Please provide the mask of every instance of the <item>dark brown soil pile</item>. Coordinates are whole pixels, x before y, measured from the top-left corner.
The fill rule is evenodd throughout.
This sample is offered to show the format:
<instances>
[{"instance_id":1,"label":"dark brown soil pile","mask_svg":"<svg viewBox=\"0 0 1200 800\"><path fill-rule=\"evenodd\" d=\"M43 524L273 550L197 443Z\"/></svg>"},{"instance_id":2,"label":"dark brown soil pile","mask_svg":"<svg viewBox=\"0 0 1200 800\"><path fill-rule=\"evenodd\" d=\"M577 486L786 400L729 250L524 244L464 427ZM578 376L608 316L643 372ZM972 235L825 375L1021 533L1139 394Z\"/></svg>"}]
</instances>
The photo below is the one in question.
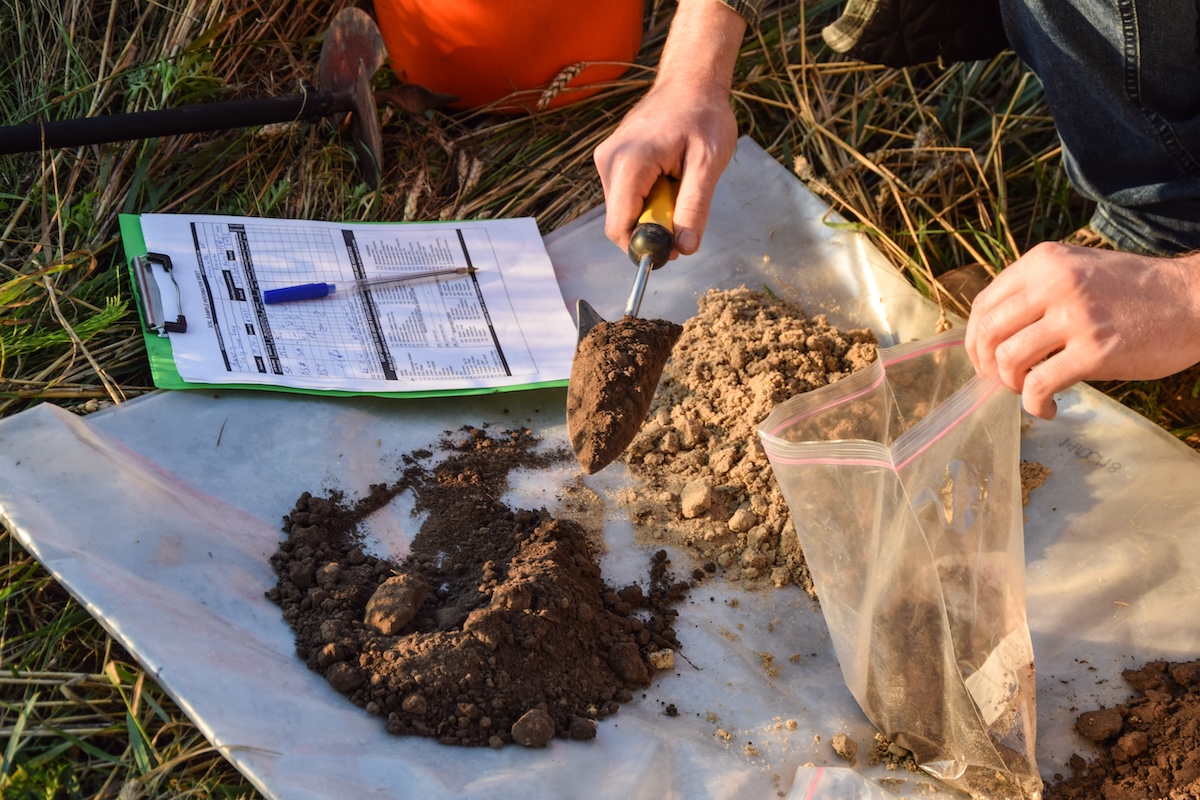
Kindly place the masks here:
<instances>
[{"instance_id":1,"label":"dark brown soil pile","mask_svg":"<svg viewBox=\"0 0 1200 800\"><path fill-rule=\"evenodd\" d=\"M1123 672L1126 681L1139 693L1116 707L1086 712L1077 719L1076 730L1100 749L1099 755L1090 761L1075 753L1070 760L1074 775L1068 779L1058 774L1045 791L1044 800L1084 799L1089 800L1200 800L1200 661L1177 663L1155 661L1136 670L1130 669Z\"/></svg>"},{"instance_id":2,"label":"dark brown soil pile","mask_svg":"<svg viewBox=\"0 0 1200 800\"><path fill-rule=\"evenodd\" d=\"M686 321L650 406L650 417L624 454L628 464L645 485L622 496L640 527L696 556L700 563L720 568L721 577L749 588L797 584L812 592L812 585L785 503L758 438L756 427L780 401L842 379L876 360L877 340L869 329L841 331L822 316L808 318L798 306L768 293L742 288L710 291L699 298L698 314Z\"/></svg>"},{"instance_id":3,"label":"dark brown soil pile","mask_svg":"<svg viewBox=\"0 0 1200 800\"><path fill-rule=\"evenodd\" d=\"M402 478L392 485L377 485L353 504L337 493L323 498L304 493L283 523L288 536L271 560L279 581L269 593L295 632L299 656L357 705L386 718L389 732L434 737L446 744L543 746L553 737L590 739L597 723L652 680L655 664L669 663L678 645L671 623L687 585L672 581L665 552L654 555L645 587L635 584L616 592L604 582L586 530L576 523L553 518L544 510L515 510L495 500L506 492L508 472L517 467L536 467L571 457L567 452L536 453L537 440L526 430L491 436L486 430L467 428L442 442L451 455L429 467L429 451L409 454ZM403 561L397 564L363 552L360 523L405 490L414 492L417 512L429 512Z\"/></svg>"},{"instance_id":4,"label":"dark brown soil pile","mask_svg":"<svg viewBox=\"0 0 1200 800\"><path fill-rule=\"evenodd\" d=\"M567 396L568 434L579 463L589 475L608 465L626 449L644 422L662 372L683 327L666 320L626 316L615 322L600 321L590 330L578 344L573 360Z\"/></svg>"}]
</instances>

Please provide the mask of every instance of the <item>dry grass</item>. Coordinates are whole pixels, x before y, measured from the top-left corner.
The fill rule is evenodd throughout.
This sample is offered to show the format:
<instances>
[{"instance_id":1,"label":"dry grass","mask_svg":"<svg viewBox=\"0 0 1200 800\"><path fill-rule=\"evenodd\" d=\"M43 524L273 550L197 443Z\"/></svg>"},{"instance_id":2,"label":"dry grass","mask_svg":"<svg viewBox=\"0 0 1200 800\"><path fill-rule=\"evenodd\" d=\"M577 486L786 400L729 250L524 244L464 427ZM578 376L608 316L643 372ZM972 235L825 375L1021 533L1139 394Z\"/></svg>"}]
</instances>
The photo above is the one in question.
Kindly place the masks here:
<instances>
[{"instance_id":1,"label":"dry grass","mask_svg":"<svg viewBox=\"0 0 1200 800\"><path fill-rule=\"evenodd\" d=\"M504 117L480 113L414 115L383 107L386 170L380 191L369 192L358 179L352 151L331 124L298 124L0 158L0 416L43 401L84 411L151 391L150 379L117 238L116 216L124 211L205 212L322 219L393 220L534 216L547 234L603 200L590 155L650 83L666 30L668 3L648 7L644 50L625 76L585 102L530 116ZM829 0L775 3L757 35L746 39L733 96L741 127L874 242L922 291L939 298L937 275L968 262L1000 268L1034 242L1066 236L1085 222L1090 210L1071 196L1039 87L1010 53L987 62L899 71L842 62L825 53L818 31L839 4ZM0 789L5 797L250 797L256 792L214 752L169 699L1 528L0 591L4 599L0 651L0 729L5 747ZM0 118L9 124L40 118L66 118L295 91L315 81L319 36L341 2L262 3L254 0L28 4L8 0L0 8L0 52L21 54L0 64ZM1186 437L1199 418L1200 381L1193 373L1163 382L1105 386L1115 396Z\"/></svg>"}]
</instances>

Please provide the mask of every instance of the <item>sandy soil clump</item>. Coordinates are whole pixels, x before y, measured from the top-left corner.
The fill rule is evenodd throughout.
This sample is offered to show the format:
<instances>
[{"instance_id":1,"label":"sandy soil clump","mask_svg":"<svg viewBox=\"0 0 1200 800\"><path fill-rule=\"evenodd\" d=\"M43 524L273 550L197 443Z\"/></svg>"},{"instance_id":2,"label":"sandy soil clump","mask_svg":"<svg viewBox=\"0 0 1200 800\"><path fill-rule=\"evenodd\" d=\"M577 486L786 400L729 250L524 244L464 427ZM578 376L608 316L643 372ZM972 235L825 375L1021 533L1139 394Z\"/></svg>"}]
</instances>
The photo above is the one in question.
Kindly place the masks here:
<instances>
[{"instance_id":1,"label":"sandy soil clump","mask_svg":"<svg viewBox=\"0 0 1200 800\"><path fill-rule=\"evenodd\" d=\"M757 425L781 401L844 378L876 360L877 341L870 329L838 330L824 316L806 317L798 306L768 293L743 287L735 290L711 290L699 298L698 314L686 321L666 366L646 422L623 456L644 487L621 495L640 527L694 555L700 569L750 588L796 584L813 593L812 585L786 506L756 432Z\"/></svg>"}]
</instances>

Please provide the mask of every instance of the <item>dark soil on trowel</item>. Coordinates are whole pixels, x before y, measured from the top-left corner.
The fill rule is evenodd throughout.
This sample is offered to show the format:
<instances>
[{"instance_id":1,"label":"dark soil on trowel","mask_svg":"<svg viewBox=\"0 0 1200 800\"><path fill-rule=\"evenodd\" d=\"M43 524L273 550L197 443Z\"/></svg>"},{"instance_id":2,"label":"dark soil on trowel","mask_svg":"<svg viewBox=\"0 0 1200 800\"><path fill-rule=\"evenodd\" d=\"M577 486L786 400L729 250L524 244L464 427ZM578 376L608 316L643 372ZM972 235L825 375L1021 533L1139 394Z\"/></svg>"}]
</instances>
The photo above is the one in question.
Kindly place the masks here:
<instances>
[{"instance_id":1,"label":"dark soil on trowel","mask_svg":"<svg viewBox=\"0 0 1200 800\"><path fill-rule=\"evenodd\" d=\"M554 518L544 510L513 509L500 502L512 468L541 466L571 457L569 452L541 453L530 431L490 432L466 427L440 443L450 454L435 465L428 450L407 455L402 477L392 485L376 485L355 502L335 492L323 497L304 492L283 522L287 537L271 560L279 581L269 593L295 632L298 654L350 701L387 720L388 732L433 737L445 744L543 746L552 738L593 739L597 724L654 679L655 667L670 664L679 645L672 625L688 584L674 583L665 551L653 555L646 581L615 590L603 580L590 533L575 522ZM360 524L405 490L414 493L417 512L429 512L404 559L397 563L365 553Z\"/></svg>"},{"instance_id":2,"label":"dark soil on trowel","mask_svg":"<svg viewBox=\"0 0 1200 800\"><path fill-rule=\"evenodd\" d=\"M587 474L594 474L619 457L637 435L645 420L665 365L683 329L680 325L661 319L645 319L626 315L616 322L600 321L578 343L573 359L567 397L568 434L580 465Z\"/></svg>"}]
</instances>

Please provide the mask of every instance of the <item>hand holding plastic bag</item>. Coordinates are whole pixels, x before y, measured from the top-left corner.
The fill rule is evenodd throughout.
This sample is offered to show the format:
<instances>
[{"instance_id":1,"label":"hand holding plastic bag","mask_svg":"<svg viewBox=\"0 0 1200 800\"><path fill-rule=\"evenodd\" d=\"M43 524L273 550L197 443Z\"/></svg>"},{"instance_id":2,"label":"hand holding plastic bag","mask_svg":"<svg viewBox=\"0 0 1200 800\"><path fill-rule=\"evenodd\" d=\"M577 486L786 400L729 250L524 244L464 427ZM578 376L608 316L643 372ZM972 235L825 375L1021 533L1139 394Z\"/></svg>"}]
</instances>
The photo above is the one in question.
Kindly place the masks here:
<instances>
[{"instance_id":1,"label":"hand holding plastic bag","mask_svg":"<svg viewBox=\"0 0 1200 800\"><path fill-rule=\"evenodd\" d=\"M881 350L876 364L843 380L780 404L758 429L789 508L848 686L869 719L890 739L909 750L924 770L952 786L987 800L1033 800L1042 794L1034 757L1036 715L1032 648L1025 615L1024 558L1019 469L1020 401L994 377L976 376L963 346L963 331L951 331L931 339Z\"/></svg>"}]
</instances>

